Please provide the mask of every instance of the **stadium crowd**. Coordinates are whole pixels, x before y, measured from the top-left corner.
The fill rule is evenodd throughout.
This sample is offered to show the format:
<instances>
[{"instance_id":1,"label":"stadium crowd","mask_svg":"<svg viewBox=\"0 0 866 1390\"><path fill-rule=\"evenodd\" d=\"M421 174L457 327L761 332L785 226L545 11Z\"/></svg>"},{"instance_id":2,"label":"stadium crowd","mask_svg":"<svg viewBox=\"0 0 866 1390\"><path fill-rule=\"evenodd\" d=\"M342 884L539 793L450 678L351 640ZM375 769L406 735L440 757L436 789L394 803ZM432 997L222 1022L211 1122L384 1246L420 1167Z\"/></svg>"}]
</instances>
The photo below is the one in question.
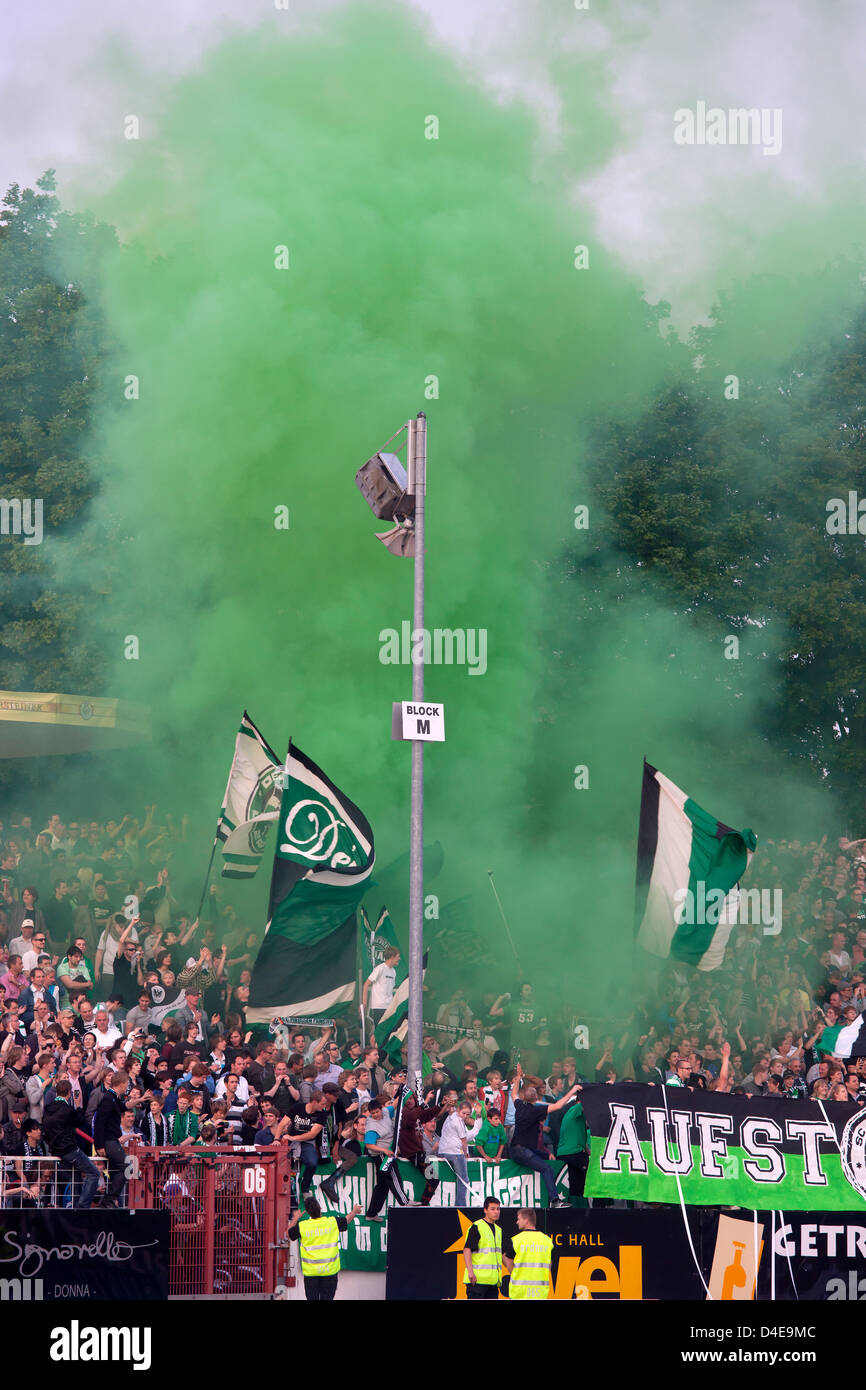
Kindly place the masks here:
<instances>
[{"instance_id":1,"label":"stadium crowd","mask_svg":"<svg viewBox=\"0 0 866 1390\"><path fill-rule=\"evenodd\" d=\"M494 1164L506 1157L539 1173L552 1203L559 1201L554 1175L567 1165L571 1204L582 1205L589 1140L578 1093L583 1083L625 1080L752 1094L864 1103L866 1060L844 1061L823 1040L866 1010L866 842L768 843L762 856L761 878L783 891L782 927L737 926L722 968L705 978L670 961L654 975L644 997L594 1049L575 1050L570 1010L548 1006L526 978L498 993L486 977L444 991L425 986L423 1103L406 1091L405 1045L372 1032L393 992L399 958L393 951L370 973L364 991L366 1046L356 1016L272 1033L247 1026L250 978L261 935L246 928L217 885L210 887L199 919L174 894L171 859L184 846L187 826L148 808L143 816L104 823L50 819L40 831L24 816L0 826L0 1200L7 1205L56 1204L58 1186L81 1207L122 1203L129 1146L292 1145L299 1167L301 1196L309 1192L318 1166L329 1163L325 1193L366 1154L379 1160L380 1172L366 1215L378 1221L388 1195L408 1202L393 1156L411 1162L427 1179L421 1202L429 1202L437 1183L428 1158L446 1159L458 1177L458 1204L465 1203L468 1158Z\"/></svg>"}]
</instances>

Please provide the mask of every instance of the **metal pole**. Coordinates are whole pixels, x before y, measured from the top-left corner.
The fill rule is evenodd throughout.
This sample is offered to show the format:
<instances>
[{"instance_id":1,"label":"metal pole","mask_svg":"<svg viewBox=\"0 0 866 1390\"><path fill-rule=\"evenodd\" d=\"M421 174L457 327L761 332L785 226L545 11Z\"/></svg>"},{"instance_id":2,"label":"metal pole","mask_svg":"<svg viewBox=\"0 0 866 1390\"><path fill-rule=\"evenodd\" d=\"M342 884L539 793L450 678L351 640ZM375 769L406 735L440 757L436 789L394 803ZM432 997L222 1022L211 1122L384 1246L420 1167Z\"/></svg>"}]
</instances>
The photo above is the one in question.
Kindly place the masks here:
<instances>
[{"instance_id":1,"label":"metal pole","mask_svg":"<svg viewBox=\"0 0 866 1390\"><path fill-rule=\"evenodd\" d=\"M207 871L195 920L200 921L201 915L204 905L210 876L219 839L215 838L211 853Z\"/></svg>"},{"instance_id":2,"label":"metal pole","mask_svg":"<svg viewBox=\"0 0 866 1390\"><path fill-rule=\"evenodd\" d=\"M423 1012L423 741L413 740L411 747L410 893L408 1029L408 1082L420 1093L422 1068ZM408 421L407 471L409 491L415 498L414 535L414 579L412 700L419 703L424 699L424 643L421 635L424 628L424 565L426 470L426 416L419 412L417 419ZM415 659L420 649L420 660Z\"/></svg>"},{"instance_id":3,"label":"metal pole","mask_svg":"<svg viewBox=\"0 0 866 1390\"><path fill-rule=\"evenodd\" d=\"M493 871L487 870L491 887L501 915L516 962L520 965L519 957L518 957L505 912L493 879Z\"/></svg>"}]
</instances>

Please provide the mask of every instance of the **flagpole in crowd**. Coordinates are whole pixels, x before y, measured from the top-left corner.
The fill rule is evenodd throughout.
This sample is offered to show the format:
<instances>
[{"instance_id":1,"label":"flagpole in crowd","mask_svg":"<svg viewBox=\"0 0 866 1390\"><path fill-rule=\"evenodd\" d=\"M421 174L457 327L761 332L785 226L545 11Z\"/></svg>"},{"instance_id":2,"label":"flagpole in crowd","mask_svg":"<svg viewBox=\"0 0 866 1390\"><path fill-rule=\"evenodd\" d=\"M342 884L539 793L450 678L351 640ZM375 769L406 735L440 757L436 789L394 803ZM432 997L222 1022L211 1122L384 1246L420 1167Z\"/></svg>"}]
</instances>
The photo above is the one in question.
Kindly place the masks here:
<instances>
[{"instance_id":1,"label":"flagpole in crowd","mask_svg":"<svg viewBox=\"0 0 866 1390\"><path fill-rule=\"evenodd\" d=\"M500 897L495 885L492 870L487 870L491 887L500 912L515 960L519 967L520 963L516 950L509 926Z\"/></svg>"},{"instance_id":2,"label":"flagpole in crowd","mask_svg":"<svg viewBox=\"0 0 866 1390\"><path fill-rule=\"evenodd\" d=\"M211 853L207 871L196 916L195 920L200 921L212 869L219 838L215 837Z\"/></svg>"},{"instance_id":3,"label":"flagpole in crowd","mask_svg":"<svg viewBox=\"0 0 866 1390\"><path fill-rule=\"evenodd\" d=\"M423 1007L423 778L424 743L421 739L411 741L410 883L409 928L409 975L407 1057L408 1081L420 1092L422 1075ZM424 567L427 423L425 413L419 412L417 418L408 422L407 462L408 491L414 498L414 591L413 625L416 635L424 631ZM424 700L424 664L425 648L423 642L414 642L413 648L412 699L417 705ZM421 660L414 659L420 653Z\"/></svg>"}]
</instances>

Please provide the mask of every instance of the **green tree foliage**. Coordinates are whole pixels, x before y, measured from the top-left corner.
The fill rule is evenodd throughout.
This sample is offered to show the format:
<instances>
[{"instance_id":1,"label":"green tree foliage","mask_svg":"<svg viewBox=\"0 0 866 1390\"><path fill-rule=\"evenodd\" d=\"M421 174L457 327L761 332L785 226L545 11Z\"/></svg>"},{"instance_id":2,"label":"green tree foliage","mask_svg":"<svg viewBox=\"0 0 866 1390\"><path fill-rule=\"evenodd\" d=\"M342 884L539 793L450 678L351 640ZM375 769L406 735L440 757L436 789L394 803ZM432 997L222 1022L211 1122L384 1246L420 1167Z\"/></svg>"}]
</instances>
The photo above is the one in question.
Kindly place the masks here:
<instances>
[{"instance_id":1,"label":"green tree foliage","mask_svg":"<svg viewBox=\"0 0 866 1390\"><path fill-rule=\"evenodd\" d=\"M0 445L3 498L42 499L44 542L25 546L22 536L0 535L0 684L6 689L102 693L106 646L100 637L100 612L110 585L107 538L87 525L88 506L97 491L97 473L88 432L106 346L96 295L100 263L114 241L113 231L89 217L62 212L56 195L53 171L47 172L32 190L11 185L0 212Z\"/></svg>"},{"instance_id":2,"label":"green tree foliage","mask_svg":"<svg viewBox=\"0 0 866 1390\"><path fill-rule=\"evenodd\" d=\"M733 305L721 305L713 325L694 334L695 366L691 379L663 390L649 411L629 422L600 423L591 450L593 487L607 517L591 556L573 546L565 568L584 588L582 621L591 619L592 570L609 567L611 537L619 553L618 595L640 607L642 597L663 598L683 622L741 636L749 662L765 662L768 684L780 694L763 712L762 736L785 757L810 764L816 777L835 793L861 834L866 786L866 536L827 534L828 501L855 491L866 499L866 310L856 307L849 323L832 334L819 329L781 372L754 365L740 382L740 399L725 399L723 385L731 360L729 327L736 314ZM726 680L735 699L746 662L723 662L714 678ZM862 302L862 290L854 273L849 303Z\"/></svg>"}]
</instances>

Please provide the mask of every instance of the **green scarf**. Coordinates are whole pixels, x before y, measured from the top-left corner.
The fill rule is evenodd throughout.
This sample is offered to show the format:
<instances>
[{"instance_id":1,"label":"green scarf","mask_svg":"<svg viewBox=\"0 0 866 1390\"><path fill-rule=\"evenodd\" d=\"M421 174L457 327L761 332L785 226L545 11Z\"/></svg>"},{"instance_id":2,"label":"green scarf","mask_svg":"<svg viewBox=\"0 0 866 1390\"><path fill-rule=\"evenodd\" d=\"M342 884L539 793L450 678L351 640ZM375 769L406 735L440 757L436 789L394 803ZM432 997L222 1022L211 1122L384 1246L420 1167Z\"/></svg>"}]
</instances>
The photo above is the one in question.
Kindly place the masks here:
<instances>
[{"instance_id":1,"label":"green scarf","mask_svg":"<svg viewBox=\"0 0 866 1390\"><path fill-rule=\"evenodd\" d=\"M198 1138L198 1116L191 1108L182 1114L178 1109L172 1117L171 1132L173 1145L177 1145L191 1135L194 1138Z\"/></svg>"}]
</instances>

